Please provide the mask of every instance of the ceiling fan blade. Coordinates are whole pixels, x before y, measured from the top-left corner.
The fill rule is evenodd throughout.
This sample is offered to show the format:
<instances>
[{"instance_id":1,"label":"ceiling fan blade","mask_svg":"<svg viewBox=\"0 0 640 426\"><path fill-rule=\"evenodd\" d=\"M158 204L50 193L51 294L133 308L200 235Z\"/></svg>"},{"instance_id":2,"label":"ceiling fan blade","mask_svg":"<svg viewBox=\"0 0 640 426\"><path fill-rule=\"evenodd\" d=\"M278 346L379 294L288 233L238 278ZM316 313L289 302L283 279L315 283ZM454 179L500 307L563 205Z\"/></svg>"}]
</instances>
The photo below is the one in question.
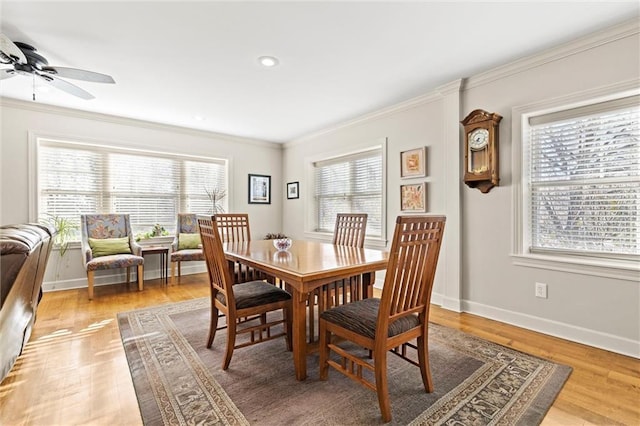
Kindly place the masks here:
<instances>
[{"instance_id":1,"label":"ceiling fan blade","mask_svg":"<svg viewBox=\"0 0 640 426\"><path fill-rule=\"evenodd\" d=\"M94 99L94 96L77 86L73 84L57 78L51 75L45 74L36 73L37 76L42 79L49 84L63 91L86 100Z\"/></svg>"},{"instance_id":2,"label":"ceiling fan blade","mask_svg":"<svg viewBox=\"0 0 640 426\"><path fill-rule=\"evenodd\" d=\"M55 75L61 77L81 80L102 83L115 83L112 77L108 75L95 72L72 68L52 66L47 67L43 67L42 72Z\"/></svg>"},{"instance_id":3,"label":"ceiling fan blade","mask_svg":"<svg viewBox=\"0 0 640 426\"><path fill-rule=\"evenodd\" d=\"M4 34L0 34L0 57L3 61L7 60L9 62L4 62L7 63L18 62L26 64L27 63L27 59L23 52Z\"/></svg>"},{"instance_id":4,"label":"ceiling fan blade","mask_svg":"<svg viewBox=\"0 0 640 426\"><path fill-rule=\"evenodd\" d=\"M18 74L12 69L3 69L1 70L0 71L0 80L4 80L15 76Z\"/></svg>"}]
</instances>

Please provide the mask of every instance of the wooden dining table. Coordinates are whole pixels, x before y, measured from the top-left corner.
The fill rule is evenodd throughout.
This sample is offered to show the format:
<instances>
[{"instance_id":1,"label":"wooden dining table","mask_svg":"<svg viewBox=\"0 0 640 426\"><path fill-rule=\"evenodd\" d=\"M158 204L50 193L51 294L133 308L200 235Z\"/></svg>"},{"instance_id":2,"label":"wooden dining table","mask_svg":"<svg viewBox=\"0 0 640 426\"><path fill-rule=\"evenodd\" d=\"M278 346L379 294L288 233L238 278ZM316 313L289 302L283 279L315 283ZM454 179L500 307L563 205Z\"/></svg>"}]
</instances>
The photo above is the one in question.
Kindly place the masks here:
<instances>
[{"instance_id":1,"label":"wooden dining table","mask_svg":"<svg viewBox=\"0 0 640 426\"><path fill-rule=\"evenodd\" d=\"M222 244L231 268L235 262L247 265L280 280L292 294L292 343L294 366L297 380L305 380L307 376L307 355L318 346L308 340L306 330L309 294L324 285L338 280L359 277L364 288L365 297L372 295L376 271L385 269L388 261L388 251L350 247L315 241L295 240L287 251L278 251L274 246L272 240L256 240L247 242L230 242Z\"/></svg>"}]
</instances>

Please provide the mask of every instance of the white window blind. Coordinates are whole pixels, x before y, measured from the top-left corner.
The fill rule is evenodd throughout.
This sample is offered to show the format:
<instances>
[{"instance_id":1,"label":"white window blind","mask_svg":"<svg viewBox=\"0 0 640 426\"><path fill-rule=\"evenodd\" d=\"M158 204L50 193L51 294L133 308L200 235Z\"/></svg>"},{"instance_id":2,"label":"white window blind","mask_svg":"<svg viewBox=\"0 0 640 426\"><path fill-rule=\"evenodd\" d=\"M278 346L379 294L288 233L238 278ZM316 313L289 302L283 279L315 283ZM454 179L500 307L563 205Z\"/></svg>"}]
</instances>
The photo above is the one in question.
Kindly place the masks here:
<instances>
[{"instance_id":1,"label":"white window blind","mask_svg":"<svg viewBox=\"0 0 640 426\"><path fill-rule=\"evenodd\" d=\"M64 217L79 226L80 214L103 213L121 213L130 215L133 232L147 231L157 223L169 230L174 230L178 211L200 214L212 214L212 206L206 191L215 188L227 191L227 161L220 159L201 159L195 160L191 157L150 152L133 152L115 148L39 139L38 148L39 217L50 215ZM227 206L225 198L222 208Z\"/></svg>"},{"instance_id":2,"label":"white window blind","mask_svg":"<svg viewBox=\"0 0 640 426\"><path fill-rule=\"evenodd\" d=\"M183 211L199 214L212 214L216 212L209 194L224 192L224 196L219 203L218 207L227 212L228 198L226 194L227 186L227 171L226 164L222 162L216 163L192 161L184 161L184 186Z\"/></svg>"},{"instance_id":3,"label":"white window blind","mask_svg":"<svg viewBox=\"0 0 640 426\"><path fill-rule=\"evenodd\" d=\"M529 227L532 252L549 251L559 251L578 254L614 257L640 255L640 113L639 100L637 96L529 118Z\"/></svg>"},{"instance_id":4,"label":"white window blind","mask_svg":"<svg viewBox=\"0 0 640 426\"><path fill-rule=\"evenodd\" d=\"M378 148L368 151L314 163L315 197L316 232L334 232L336 214L341 213L368 213L367 235L373 237L381 237L382 232L383 192L382 148Z\"/></svg>"}]
</instances>

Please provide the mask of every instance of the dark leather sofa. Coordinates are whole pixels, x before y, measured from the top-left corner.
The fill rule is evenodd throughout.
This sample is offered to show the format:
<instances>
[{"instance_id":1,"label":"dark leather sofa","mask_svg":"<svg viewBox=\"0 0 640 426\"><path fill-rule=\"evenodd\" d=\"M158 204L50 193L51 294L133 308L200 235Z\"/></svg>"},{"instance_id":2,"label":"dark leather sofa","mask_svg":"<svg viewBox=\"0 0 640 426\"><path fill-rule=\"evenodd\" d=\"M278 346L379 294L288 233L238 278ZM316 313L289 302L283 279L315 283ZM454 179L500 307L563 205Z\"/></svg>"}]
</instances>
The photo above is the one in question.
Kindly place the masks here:
<instances>
[{"instance_id":1,"label":"dark leather sofa","mask_svg":"<svg viewBox=\"0 0 640 426\"><path fill-rule=\"evenodd\" d=\"M0 382L6 377L29 339L36 316L36 312L42 293L41 287L45 271L55 236L55 231L44 225L34 224L0 226Z\"/></svg>"}]
</instances>

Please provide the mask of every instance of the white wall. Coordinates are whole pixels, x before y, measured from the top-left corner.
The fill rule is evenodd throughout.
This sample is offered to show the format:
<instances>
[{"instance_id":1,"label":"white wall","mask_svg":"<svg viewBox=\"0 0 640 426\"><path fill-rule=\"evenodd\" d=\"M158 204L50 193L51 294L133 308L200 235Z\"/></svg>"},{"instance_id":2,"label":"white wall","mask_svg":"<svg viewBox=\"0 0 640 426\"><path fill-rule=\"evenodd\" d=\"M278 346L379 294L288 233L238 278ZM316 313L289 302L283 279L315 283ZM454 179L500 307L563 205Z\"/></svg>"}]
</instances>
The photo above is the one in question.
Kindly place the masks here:
<instances>
[{"instance_id":1,"label":"white wall","mask_svg":"<svg viewBox=\"0 0 640 426\"><path fill-rule=\"evenodd\" d=\"M578 267L570 272L513 265L512 244L513 236L512 221L513 199L511 109L515 107L636 79L640 76L640 43L638 23L634 21L579 40L465 80L459 93L460 109L456 110L454 96L439 89L422 97L285 145L283 159L284 181L300 181L301 199L283 201L284 232L299 237L304 232L304 205L310 201L310 189L305 182L305 160L324 152L334 152L383 137L388 138L388 234L393 231L393 222L399 213L399 186L406 181L399 179L399 152L425 145L428 149L428 213L447 213L446 241L439 264L433 300L446 307L463 310L517 325L638 357L640 353L640 286L637 274L626 279L606 278L587 274ZM461 131L452 139L447 127L477 108L499 113L503 118L500 127L500 185L487 194L466 187L461 180ZM535 298L534 287L536 281L549 285L549 299Z\"/></svg>"},{"instance_id":2,"label":"white wall","mask_svg":"<svg viewBox=\"0 0 640 426\"><path fill-rule=\"evenodd\" d=\"M6 99L2 99L1 112L0 169L0 224L22 223L38 219L30 216L29 183L29 134L49 135L103 143L115 146L146 149L155 151L226 158L230 159L230 174L229 211L250 213L252 238L261 239L267 232L281 232L281 205L280 200L283 196L281 145L145 122L95 114ZM55 250L45 277L44 290L86 286L86 276L78 247L74 248L58 263L58 254ZM248 173L270 175L272 179L272 203L268 205L247 204ZM102 272L96 279L96 285L122 281L123 276L120 270ZM159 276L159 256L148 256L145 265L145 276L149 278ZM188 262L182 267L185 273L205 270L203 262Z\"/></svg>"}]
</instances>

